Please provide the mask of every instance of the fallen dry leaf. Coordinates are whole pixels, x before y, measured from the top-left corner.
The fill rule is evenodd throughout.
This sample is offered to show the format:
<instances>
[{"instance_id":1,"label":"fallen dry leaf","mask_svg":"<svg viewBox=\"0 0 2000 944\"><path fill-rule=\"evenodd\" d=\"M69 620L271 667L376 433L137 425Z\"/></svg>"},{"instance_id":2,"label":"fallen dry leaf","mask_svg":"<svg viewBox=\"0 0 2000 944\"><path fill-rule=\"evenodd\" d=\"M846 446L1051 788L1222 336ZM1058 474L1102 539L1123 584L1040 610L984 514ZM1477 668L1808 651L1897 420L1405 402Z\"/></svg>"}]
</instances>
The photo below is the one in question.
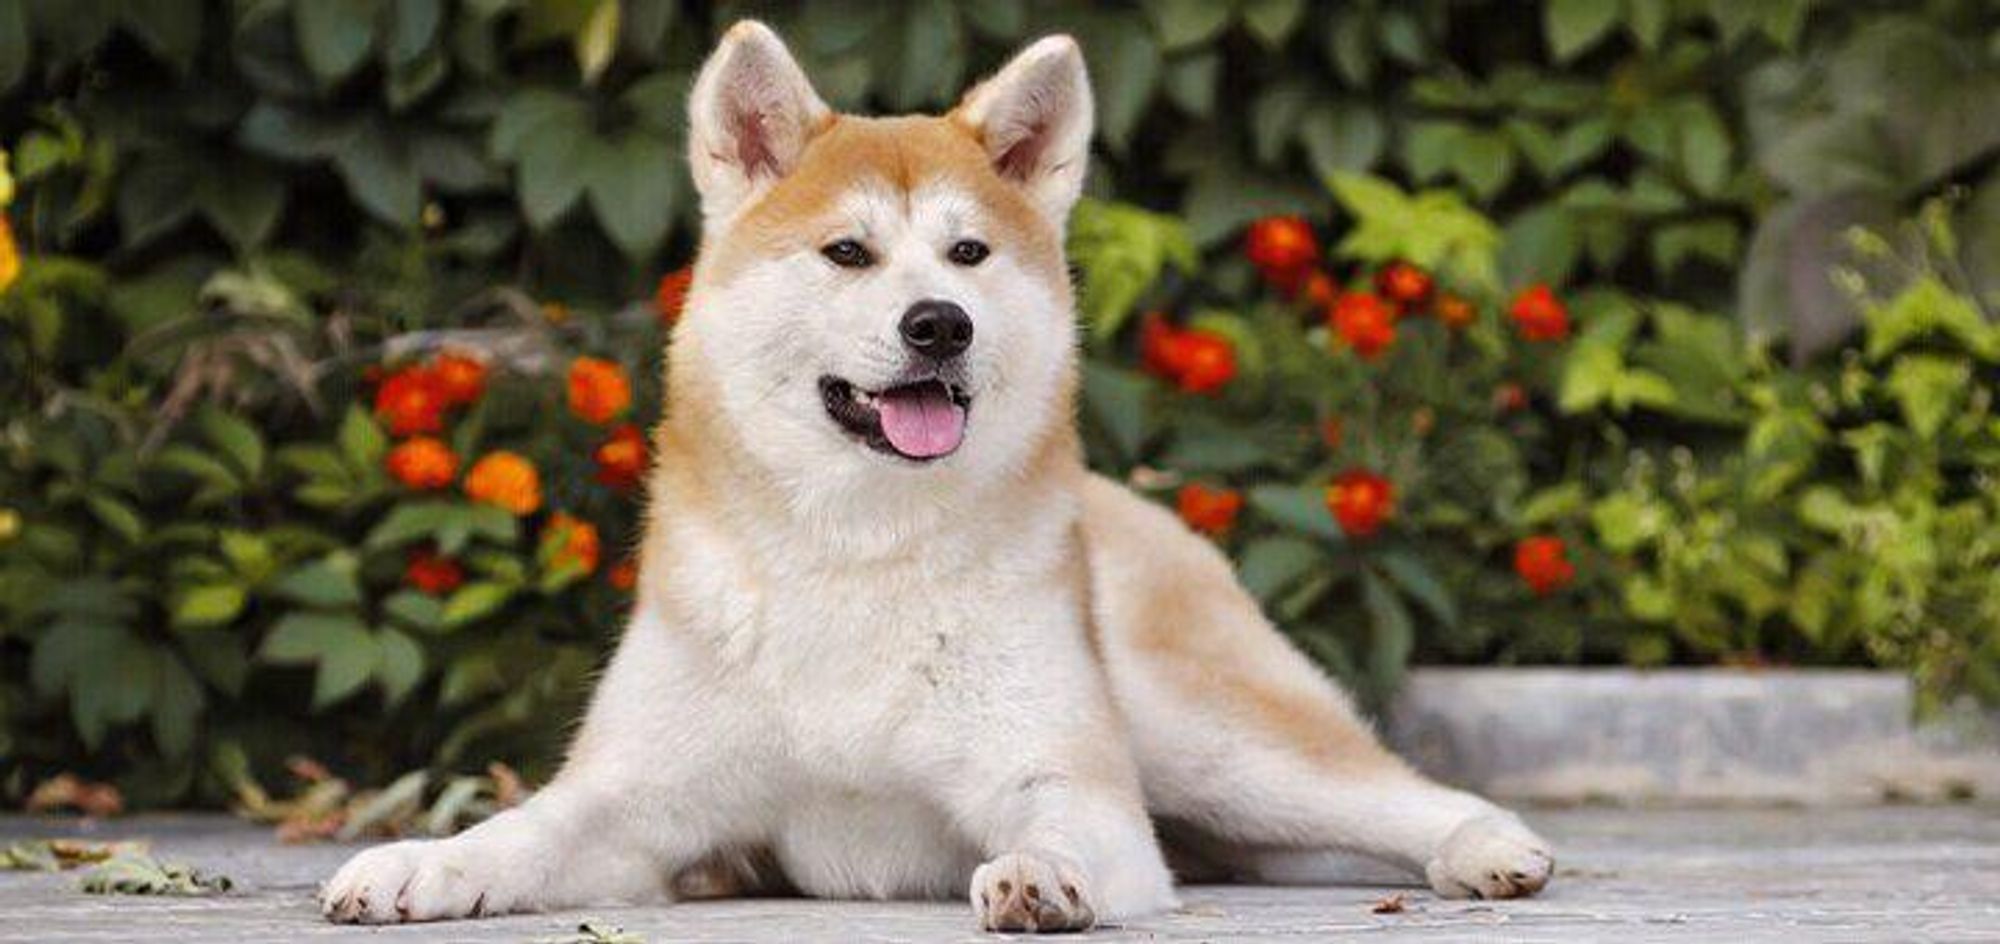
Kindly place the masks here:
<instances>
[{"instance_id":1,"label":"fallen dry leaf","mask_svg":"<svg viewBox=\"0 0 2000 944\"><path fill-rule=\"evenodd\" d=\"M59 838L21 841L0 849L0 870L47 871L65 870L104 861L118 854L141 854L147 849L146 843L134 841L103 842Z\"/></svg>"},{"instance_id":2,"label":"fallen dry leaf","mask_svg":"<svg viewBox=\"0 0 2000 944\"><path fill-rule=\"evenodd\" d=\"M27 798L24 808L32 814L62 809L73 809L88 817L101 818L118 815L124 808L122 795L118 789L110 784L86 781L67 771L38 785Z\"/></svg>"},{"instance_id":3,"label":"fallen dry leaf","mask_svg":"<svg viewBox=\"0 0 2000 944\"><path fill-rule=\"evenodd\" d=\"M104 861L83 878L81 887L84 892L94 894L117 894L195 896L226 892L234 885L226 876L205 874L181 863L166 862L143 853L121 852Z\"/></svg>"},{"instance_id":4,"label":"fallen dry leaf","mask_svg":"<svg viewBox=\"0 0 2000 944\"><path fill-rule=\"evenodd\" d=\"M1395 914L1402 913L1406 910L1407 904L1406 896L1402 893L1395 893L1377 900L1371 907L1372 914Z\"/></svg>"}]
</instances>

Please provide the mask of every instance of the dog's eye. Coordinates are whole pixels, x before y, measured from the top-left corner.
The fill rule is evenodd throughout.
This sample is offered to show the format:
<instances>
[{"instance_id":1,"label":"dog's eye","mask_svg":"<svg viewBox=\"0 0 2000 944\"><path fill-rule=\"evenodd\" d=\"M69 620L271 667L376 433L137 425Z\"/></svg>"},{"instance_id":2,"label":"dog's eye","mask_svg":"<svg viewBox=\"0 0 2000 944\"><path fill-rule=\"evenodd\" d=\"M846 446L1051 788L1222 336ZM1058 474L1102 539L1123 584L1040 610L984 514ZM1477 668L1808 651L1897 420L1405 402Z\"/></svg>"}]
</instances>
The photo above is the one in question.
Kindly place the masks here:
<instances>
[{"instance_id":1,"label":"dog's eye","mask_svg":"<svg viewBox=\"0 0 2000 944\"><path fill-rule=\"evenodd\" d=\"M824 257L838 266L845 268L864 268L872 265L874 260L868 249L855 240L842 239L822 247L821 252Z\"/></svg>"},{"instance_id":2,"label":"dog's eye","mask_svg":"<svg viewBox=\"0 0 2000 944\"><path fill-rule=\"evenodd\" d=\"M976 266L987 258L991 251L985 243L975 240L960 240L952 245L948 253L948 258L955 264L963 266Z\"/></svg>"}]
</instances>

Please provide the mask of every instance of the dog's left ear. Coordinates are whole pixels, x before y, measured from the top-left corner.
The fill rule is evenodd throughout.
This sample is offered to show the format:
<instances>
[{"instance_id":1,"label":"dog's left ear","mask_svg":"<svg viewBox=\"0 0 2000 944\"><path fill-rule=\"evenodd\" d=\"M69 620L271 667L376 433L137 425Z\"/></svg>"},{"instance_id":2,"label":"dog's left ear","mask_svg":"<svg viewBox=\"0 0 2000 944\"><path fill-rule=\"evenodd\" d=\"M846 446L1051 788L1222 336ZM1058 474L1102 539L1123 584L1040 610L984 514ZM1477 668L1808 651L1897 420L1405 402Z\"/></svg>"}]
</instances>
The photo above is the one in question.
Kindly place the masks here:
<instances>
[{"instance_id":1,"label":"dog's left ear","mask_svg":"<svg viewBox=\"0 0 2000 944\"><path fill-rule=\"evenodd\" d=\"M998 73L969 92L952 115L977 135L999 175L1022 186L1035 204L1061 228L1080 193L1085 176L1093 121L1093 102L1087 73L1079 45L1067 35L1044 37L1020 53Z\"/></svg>"}]
</instances>

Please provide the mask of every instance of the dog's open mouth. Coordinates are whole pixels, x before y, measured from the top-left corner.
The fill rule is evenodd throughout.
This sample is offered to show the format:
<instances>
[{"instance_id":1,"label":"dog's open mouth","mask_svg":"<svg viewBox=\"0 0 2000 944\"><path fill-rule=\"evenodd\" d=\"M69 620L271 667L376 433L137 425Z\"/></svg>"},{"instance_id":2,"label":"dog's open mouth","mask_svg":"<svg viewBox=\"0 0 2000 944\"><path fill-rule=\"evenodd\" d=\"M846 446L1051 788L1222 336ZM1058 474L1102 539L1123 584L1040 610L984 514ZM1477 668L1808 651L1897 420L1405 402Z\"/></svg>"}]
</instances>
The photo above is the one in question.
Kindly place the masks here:
<instances>
[{"instance_id":1,"label":"dog's open mouth","mask_svg":"<svg viewBox=\"0 0 2000 944\"><path fill-rule=\"evenodd\" d=\"M831 375L820 378L819 385L826 411L841 428L875 450L919 462L941 459L957 450L963 441L971 398L962 388L936 378L901 384L874 391L866 391L845 380Z\"/></svg>"}]
</instances>

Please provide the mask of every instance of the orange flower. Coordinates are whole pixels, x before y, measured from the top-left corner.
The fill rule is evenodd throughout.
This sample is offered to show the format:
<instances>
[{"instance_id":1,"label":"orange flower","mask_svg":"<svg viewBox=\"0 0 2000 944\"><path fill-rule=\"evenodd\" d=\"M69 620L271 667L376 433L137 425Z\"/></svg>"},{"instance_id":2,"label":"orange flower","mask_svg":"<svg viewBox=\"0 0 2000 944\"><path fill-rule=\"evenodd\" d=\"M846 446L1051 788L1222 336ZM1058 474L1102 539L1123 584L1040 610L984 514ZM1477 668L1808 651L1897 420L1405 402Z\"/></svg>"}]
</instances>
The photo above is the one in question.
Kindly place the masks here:
<instances>
[{"instance_id":1,"label":"orange flower","mask_svg":"<svg viewBox=\"0 0 2000 944\"><path fill-rule=\"evenodd\" d=\"M434 596L451 592L462 584L464 577L463 570L457 562L427 549L421 549L411 553L405 572L405 582L420 591Z\"/></svg>"},{"instance_id":2,"label":"orange flower","mask_svg":"<svg viewBox=\"0 0 2000 944\"><path fill-rule=\"evenodd\" d=\"M1249 228L1246 240L1246 256L1266 280L1288 291L1297 286L1320 257L1320 248L1313 230L1302 217L1269 217L1257 220Z\"/></svg>"},{"instance_id":3,"label":"orange flower","mask_svg":"<svg viewBox=\"0 0 2000 944\"><path fill-rule=\"evenodd\" d=\"M21 270L22 264L19 248L9 221L2 210L0 213L0 292L6 291L17 279Z\"/></svg>"},{"instance_id":4,"label":"orange flower","mask_svg":"<svg viewBox=\"0 0 2000 944\"><path fill-rule=\"evenodd\" d=\"M618 561L606 571L606 582L615 589L622 591L630 591L635 587L637 578L638 570L636 561L630 557L625 557Z\"/></svg>"},{"instance_id":5,"label":"orange flower","mask_svg":"<svg viewBox=\"0 0 2000 944\"><path fill-rule=\"evenodd\" d=\"M1335 478L1325 491L1325 501L1332 515L1345 533L1354 538L1365 538L1374 535L1386 520L1394 515L1395 490L1392 482L1364 468L1345 472Z\"/></svg>"},{"instance_id":6,"label":"orange flower","mask_svg":"<svg viewBox=\"0 0 2000 944\"><path fill-rule=\"evenodd\" d=\"M540 508L542 500L539 472L529 460L514 452L501 450L484 455L470 468L464 484L465 493L473 500L499 507L517 516L527 516Z\"/></svg>"},{"instance_id":7,"label":"orange flower","mask_svg":"<svg viewBox=\"0 0 2000 944\"><path fill-rule=\"evenodd\" d=\"M1334 331L1364 360L1372 362L1394 343L1396 335L1395 317L1391 307L1375 294L1364 292L1349 292L1338 297L1329 314Z\"/></svg>"},{"instance_id":8,"label":"orange flower","mask_svg":"<svg viewBox=\"0 0 2000 944\"><path fill-rule=\"evenodd\" d=\"M434 371L422 366L413 366L397 370L384 379L377 391L374 410L387 424L391 433L396 436L440 432L443 427L443 415L448 405L448 399L442 382Z\"/></svg>"},{"instance_id":9,"label":"orange flower","mask_svg":"<svg viewBox=\"0 0 2000 944\"><path fill-rule=\"evenodd\" d=\"M1567 309L1547 285L1538 283L1527 288L1515 296L1508 312L1523 339L1533 342L1562 340L1568 336L1570 327Z\"/></svg>"},{"instance_id":10,"label":"orange flower","mask_svg":"<svg viewBox=\"0 0 2000 944\"><path fill-rule=\"evenodd\" d=\"M1394 303L1402 313L1407 314L1421 309L1430 300L1434 285L1432 277L1419 268L1406 262L1398 261L1388 264L1375 274L1375 290L1383 297Z\"/></svg>"},{"instance_id":11,"label":"orange flower","mask_svg":"<svg viewBox=\"0 0 2000 944\"><path fill-rule=\"evenodd\" d=\"M1176 502L1179 515L1188 526L1199 532L1214 536L1226 534L1233 526L1243 504L1241 492L1226 488L1213 488L1197 483L1191 483L1179 489Z\"/></svg>"},{"instance_id":12,"label":"orange flower","mask_svg":"<svg viewBox=\"0 0 2000 944\"><path fill-rule=\"evenodd\" d=\"M1441 293L1436 299L1435 312L1439 320L1451 329L1461 329L1470 325L1477 318L1477 311L1474 305L1462 297L1449 293Z\"/></svg>"},{"instance_id":13,"label":"orange flower","mask_svg":"<svg viewBox=\"0 0 2000 944\"><path fill-rule=\"evenodd\" d=\"M686 266L663 275L658 284L653 301L655 310L663 326L671 326L677 321L684 307L693 276L692 266Z\"/></svg>"},{"instance_id":14,"label":"orange flower","mask_svg":"<svg viewBox=\"0 0 2000 944\"><path fill-rule=\"evenodd\" d=\"M1515 571L1537 596L1545 596L1567 586L1575 577L1575 566L1568 560L1565 542L1559 536L1539 535L1522 539L1516 545L1513 562Z\"/></svg>"},{"instance_id":15,"label":"orange flower","mask_svg":"<svg viewBox=\"0 0 2000 944\"><path fill-rule=\"evenodd\" d=\"M636 426L628 423L615 428L607 440L598 446L594 454L597 467L596 481L613 488L626 490L637 483L643 474L646 462L646 443L643 435Z\"/></svg>"},{"instance_id":16,"label":"orange flower","mask_svg":"<svg viewBox=\"0 0 2000 944\"><path fill-rule=\"evenodd\" d=\"M624 370L617 362L593 357L579 357L572 362L567 377L568 406L575 415L593 424L604 424L624 412L631 404L631 385Z\"/></svg>"},{"instance_id":17,"label":"orange flower","mask_svg":"<svg viewBox=\"0 0 2000 944\"><path fill-rule=\"evenodd\" d=\"M447 351L433 361L430 368L448 406L468 405L478 401L485 391L488 369L484 361L469 354Z\"/></svg>"},{"instance_id":18,"label":"orange flower","mask_svg":"<svg viewBox=\"0 0 2000 944\"><path fill-rule=\"evenodd\" d=\"M1182 329L1174 326L1158 313L1151 313L1142 321L1141 338L1142 364L1150 372L1174 383L1185 392L1203 394L1216 392L1234 378L1237 368L1234 346L1225 335L1202 329Z\"/></svg>"},{"instance_id":19,"label":"orange flower","mask_svg":"<svg viewBox=\"0 0 2000 944\"><path fill-rule=\"evenodd\" d=\"M427 436L419 436L403 441L390 450L385 458L385 466L391 476L408 487L420 490L438 489L450 485L458 470L459 458L443 441Z\"/></svg>"},{"instance_id":20,"label":"orange flower","mask_svg":"<svg viewBox=\"0 0 2000 944\"><path fill-rule=\"evenodd\" d=\"M561 511L551 516L545 527L543 540L551 568L574 569L584 574L592 573L597 569L600 559L600 540L597 528L590 523Z\"/></svg>"}]
</instances>

